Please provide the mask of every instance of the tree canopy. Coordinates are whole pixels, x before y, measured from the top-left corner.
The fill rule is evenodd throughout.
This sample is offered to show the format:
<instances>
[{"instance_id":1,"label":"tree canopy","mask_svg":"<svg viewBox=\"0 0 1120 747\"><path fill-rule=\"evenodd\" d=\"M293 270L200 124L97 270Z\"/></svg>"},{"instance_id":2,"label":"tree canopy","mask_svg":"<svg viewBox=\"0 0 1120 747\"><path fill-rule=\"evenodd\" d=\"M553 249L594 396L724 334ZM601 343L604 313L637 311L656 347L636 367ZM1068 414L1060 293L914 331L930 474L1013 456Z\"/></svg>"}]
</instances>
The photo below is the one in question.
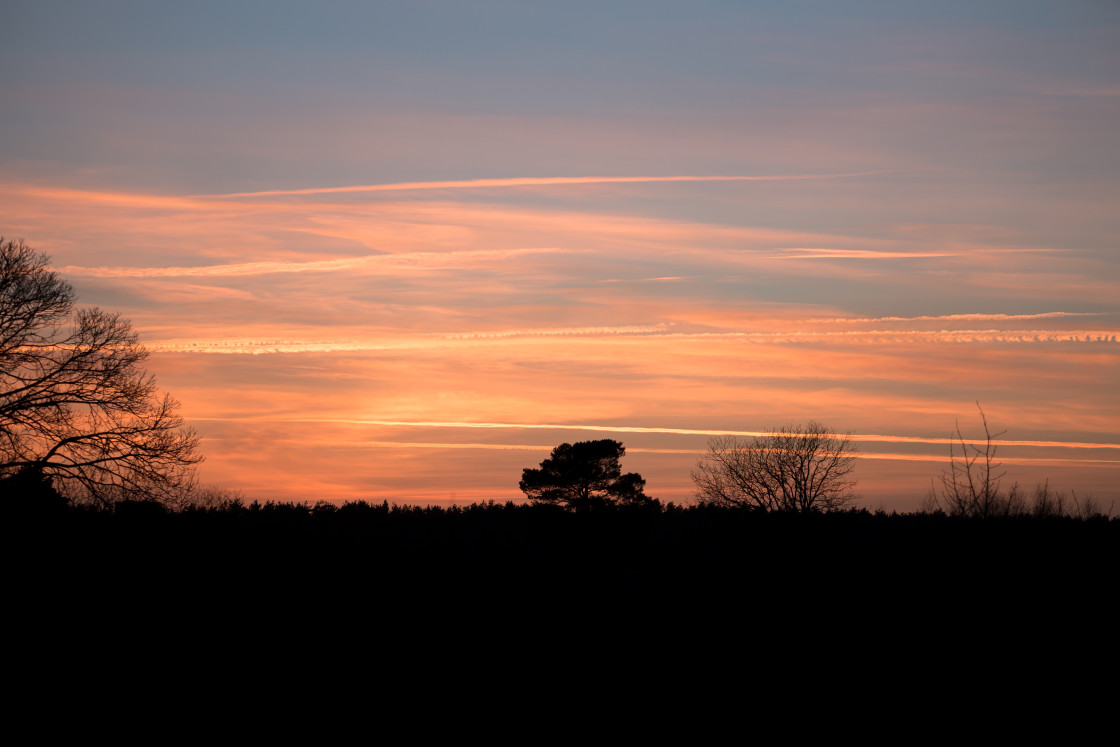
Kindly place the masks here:
<instances>
[{"instance_id":1,"label":"tree canopy","mask_svg":"<svg viewBox=\"0 0 1120 747\"><path fill-rule=\"evenodd\" d=\"M31 480L46 479L70 499L106 504L122 499L153 499L174 504L193 483L193 466L203 459L197 450L198 436L184 425L175 399L158 391L154 378L140 368L148 355L126 318L95 308L75 308L75 293L71 286L49 267L49 258L20 241L0 241L0 479L31 474Z\"/></svg>"},{"instance_id":2,"label":"tree canopy","mask_svg":"<svg viewBox=\"0 0 1120 747\"><path fill-rule=\"evenodd\" d=\"M574 444L564 443L554 448L549 458L542 461L539 468L525 468L519 486L533 504L552 504L575 510L588 509L619 505L656 505L656 500L644 494L645 480L637 473L621 473L620 458L626 454L621 442L606 439L594 441L578 442Z\"/></svg>"}]
</instances>

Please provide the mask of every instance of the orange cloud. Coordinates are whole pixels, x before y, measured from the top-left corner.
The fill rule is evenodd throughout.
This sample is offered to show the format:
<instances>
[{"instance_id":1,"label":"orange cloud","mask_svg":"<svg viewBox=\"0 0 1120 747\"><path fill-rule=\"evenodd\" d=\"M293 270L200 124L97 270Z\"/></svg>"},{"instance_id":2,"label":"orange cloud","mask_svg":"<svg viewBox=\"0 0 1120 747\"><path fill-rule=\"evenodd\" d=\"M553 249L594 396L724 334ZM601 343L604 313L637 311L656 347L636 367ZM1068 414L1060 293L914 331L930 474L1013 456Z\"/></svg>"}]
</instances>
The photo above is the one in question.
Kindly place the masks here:
<instances>
[{"instance_id":1,"label":"orange cloud","mask_svg":"<svg viewBox=\"0 0 1120 747\"><path fill-rule=\"evenodd\" d=\"M406 268L456 268L484 262L505 261L528 255L561 253L566 250L552 248L524 248L496 250L474 250L443 252L418 252L363 256L329 260L283 262L279 261L240 263L191 267L95 267L65 266L56 269L60 272L70 275L107 278L124 277L230 277L285 273L320 272L346 272L367 269L380 269L389 267Z\"/></svg>"}]
</instances>

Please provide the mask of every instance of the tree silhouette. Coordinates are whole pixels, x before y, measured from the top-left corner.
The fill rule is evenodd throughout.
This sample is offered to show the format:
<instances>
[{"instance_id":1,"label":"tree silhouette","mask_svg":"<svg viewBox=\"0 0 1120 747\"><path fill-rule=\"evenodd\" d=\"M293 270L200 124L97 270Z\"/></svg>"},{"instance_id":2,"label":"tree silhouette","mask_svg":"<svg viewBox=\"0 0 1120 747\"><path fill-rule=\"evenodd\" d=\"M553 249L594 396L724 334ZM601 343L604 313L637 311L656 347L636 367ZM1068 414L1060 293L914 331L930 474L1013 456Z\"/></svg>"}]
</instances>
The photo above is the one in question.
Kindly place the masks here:
<instances>
[{"instance_id":1,"label":"tree silhouette","mask_svg":"<svg viewBox=\"0 0 1120 747\"><path fill-rule=\"evenodd\" d=\"M564 443L554 448L549 458L541 462L540 468L525 468L519 486L533 504L552 504L575 510L582 510L615 505L656 505L656 500L644 494L645 480L637 473L622 474L619 459L626 454L621 442L606 439L572 444Z\"/></svg>"},{"instance_id":2,"label":"tree silhouette","mask_svg":"<svg viewBox=\"0 0 1120 747\"><path fill-rule=\"evenodd\" d=\"M806 425L786 426L746 441L733 436L711 438L706 456L699 461L692 474L699 502L728 506L738 506L763 511L809 512L842 509L857 499L851 491L856 482L848 478L854 468L858 451L850 439L814 421Z\"/></svg>"},{"instance_id":3,"label":"tree silhouette","mask_svg":"<svg viewBox=\"0 0 1120 747\"><path fill-rule=\"evenodd\" d=\"M977 401L985 436L981 446L965 441L958 422L955 431L955 440L950 437L949 452L949 468L939 475L941 486L940 494L934 493L934 503L951 515L985 518L1014 513L1018 502L1014 493L1010 500L1001 490L1001 482L1006 473L1001 468L1001 464L995 461L997 447L996 442L1006 431L992 434L985 414Z\"/></svg>"},{"instance_id":4,"label":"tree silhouette","mask_svg":"<svg viewBox=\"0 0 1120 747\"><path fill-rule=\"evenodd\" d=\"M152 377L139 368L147 356L129 322L118 315L95 308L75 309L74 289L48 266L49 258L18 241L0 240L0 479L29 474L52 484L68 498L106 505L122 499L152 499L174 504L193 483L193 466L203 459L197 452L198 435L183 426L175 399L159 393Z\"/></svg>"}]
</instances>

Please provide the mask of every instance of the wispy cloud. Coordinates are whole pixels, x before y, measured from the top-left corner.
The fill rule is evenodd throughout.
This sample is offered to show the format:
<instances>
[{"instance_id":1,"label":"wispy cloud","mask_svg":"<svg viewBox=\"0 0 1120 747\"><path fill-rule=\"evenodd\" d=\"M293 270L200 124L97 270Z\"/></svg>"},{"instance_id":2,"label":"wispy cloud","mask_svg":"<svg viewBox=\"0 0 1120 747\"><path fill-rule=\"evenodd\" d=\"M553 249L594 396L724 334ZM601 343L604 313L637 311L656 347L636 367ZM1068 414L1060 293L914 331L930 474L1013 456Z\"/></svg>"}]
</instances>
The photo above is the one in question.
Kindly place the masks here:
<instances>
[{"instance_id":1,"label":"wispy cloud","mask_svg":"<svg viewBox=\"0 0 1120 747\"><path fill-rule=\"evenodd\" d=\"M438 442L424 441L383 440L363 441L314 439L301 442L308 446L350 449L421 449L444 450L521 451L546 452L554 448L554 444L533 444L443 441ZM1001 464L1029 465L1042 464L1075 464L1120 466L1120 460L1055 457L1032 458L1028 457L1001 457ZM944 463L945 457L941 454L914 454L861 451L856 457L861 460L873 460L936 463ZM651 454L703 456L706 452L705 448L653 448L640 446L627 448L627 454ZM1062 444L1076 448L1076 444Z\"/></svg>"},{"instance_id":2,"label":"wispy cloud","mask_svg":"<svg viewBox=\"0 0 1120 747\"><path fill-rule=\"evenodd\" d=\"M484 331L440 334L398 335L388 338L325 340L257 339L232 338L228 339L195 339L155 340L145 344L151 352L175 353L180 352L219 354L248 354L348 352L395 350L413 350L443 347L475 341L500 341L526 338L647 336L661 332L666 325L632 325L615 327L594 327Z\"/></svg>"},{"instance_id":3,"label":"wispy cloud","mask_svg":"<svg viewBox=\"0 0 1120 747\"><path fill-rule=\"evenodd\" d=\"M449 251L445 252L418 252L372 255L325 260L294 262L271 261L190 267L96 267L66 266L57 268L59 272L70 275L105 278L136 277L150 278L165 277L224 277L251 276L280 273L333 272L368 269L386 266L423 269L450 268L483 262L503 261L526 255L568 253L572 251L556 248L522 248L514 249Z\"/></svg>"},{"instance_id":4,"label":"wispy cloud","mask_svg":"<svg viewBox=\"0 0 1120 747\"><path fill-rule=\"evenodd\" d=\"M158 339L145 343L150 351L170 353L243 354L286 354L430 349L480 342L512 342L532 338L582 338L627 337L670 342L729 340L773 345L823 343L878 346L930 343L951 344L986 343L1015 344L1064 343L1095 343L1118 344L1120 337L1115 330L895 330L796 331L760 332L671 332L665 324L600 327L479 331L438 334L401 335L361 339L251 339L239 338L217 339Z\"/></svg>"},{"instance_id":5,"label":"wispy cloud","mask_svg":"<svg viewBox=\"0 0 1120 747\"><path fill-rule=\"evenodd\" d=\"M867 323L890 322L932 321L964 321L968 322L981 321L1010 321L1052 319L1071 317L1102 316L1106 312L1076 312L1054 311L1031 314L960 314L905 316L855 317L814 318L809 321L829 323Z\"/></svg>"},{"instance_id":6,"label":"wispy cloud","mask_svg":"<svg viewBox=\"0 0 1120 747\"><path fill-rule=\"evenodd\" d=\"M878 175L892 172L887 170L823 174L775 175L693 176L598 176L576 177L517 177L450 181L406 182L386 184L265 191L192 196L203 198L232 198L329 194L429 190L578 185L617 183L694 182L777 181L819 180Z\"/></svg>"},{"instance_id":7,"label":"wispy cloud","mask_svg":"<svg viewBox=\"0 0 1120 747\"><path fill-rule=\"evenodd\" d=\"M910 259L961 256L962 252L940 251L917 251L911 252L816 248L787 248L781 250L782 254L774 255L767 258L774 259Z\"/></svg>"},{"instance_id":8,"label":"wispy cloud","mask_svg":"<svg viewBox=\"0 0 1120 747\"><path fill-rule=\"evenodd\" d=\"M772 256L771 259L914 259L973 256L982 253L988 254L1057 253L1065 251L1051 248L1003 247L970 247L966 249L927 251L895 251L817 248L785 248L781 250L782 254Z\"/></svg>"},{"instance_id":9,"label":"wispy cloud","mask_svg":"<svg viewBox=\"0 0 1120 747\"><path fill-rule=\"evenodd\" d=\"M901 343L1044 343L1067 342L1118 343L1118 333L1114 330L1101 329L1057 330L1038 330L963 329L959 330L851 330L831 332L807 331L748 333L722 332L711 335L741 338L746 341L780 343L819 342L840 340L853 344L879 345Z\"/></svg>"},{"instance_id":10,"label":"wispy cloud","mask_svg":"<svg viewBox=\"0 0 1120 747\"><path fill-rule=\"evenodd\" d=\"M408 421L372 419L311 417L307 418L278 418L266 416L251 416L227 418L203 418L199 420L245 420L255 422L323 423L396 427L502 430L571 430L610 433L661 434L695 436L730 436L750 438L767 435L765 431L743 430L696 429L619 425L540 423L478 422L444 421ZM957 443L956 439L944 437L899 436L875 434L846 434L852 442L907 444L945 445ZM1120 449L1120 443L995 439L998 446L1013 446L1088 449Z\"/></svg>"},{"instance_id":11,"label":"wispy cloud","mask_svg":"<svg viewBox=\"0 0 1120 747\"><path fill-rule=\"evenodd\" d=\"M587 337L627 335L651 335L665 331L668 327L664 323L655 325L635 325L611 327L592 327L514 330L505 330L489 332L478 332L458 333L446 335L444 339L455 340L486 339L497 339L523 337Z\"/></svg>"},{"instance_id":12,"label":"wispy cloud","mask_svg":"<svg viewBox=\"0 0 1120 747\"><path fill-rule=\"evenodd\" d=\"M19 184L0 184L0 191L18 196L44 199L72 204L96 203L103 206L196 212L213 210L212 204L197 200L190 197L117 192L102 190L84 190L68 188Z\"/></svg>"}]
</instances>

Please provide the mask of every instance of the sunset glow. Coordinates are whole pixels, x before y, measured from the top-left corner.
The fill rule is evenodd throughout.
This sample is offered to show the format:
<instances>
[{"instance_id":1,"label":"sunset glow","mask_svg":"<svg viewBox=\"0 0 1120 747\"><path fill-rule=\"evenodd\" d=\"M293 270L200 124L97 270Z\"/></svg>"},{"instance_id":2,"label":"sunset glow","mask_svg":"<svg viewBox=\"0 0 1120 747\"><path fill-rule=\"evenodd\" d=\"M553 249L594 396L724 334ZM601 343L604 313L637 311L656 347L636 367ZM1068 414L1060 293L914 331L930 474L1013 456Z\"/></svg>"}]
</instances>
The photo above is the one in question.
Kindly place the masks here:
<instances>
[{"instance_id":1,"label":"sunset glow","mask_svg":"<svg viewBox=\"0 0 1120 747\"><path fill-rule=\"evenodd\" d=\"M16 3L0 12L13 37L0 52L0 77L12 118L0 134L0 233L45 251L85 303L128 316L151 353L148 366L203 437L202 479L256 498L434 503L521 499L517 479L560 442L614 437L628 447L624 467L646 476L649 495L686 503L694 492L689 473L711 436L754 434L811 419L851 434L863 453L854 475L865 506L913 510L945 464L957 427L968 440L983 439L978 402L999 439L1006 480L1092 495L1107 507L1120 493L1120 9L1105 3L1024 3L1001 11L950 1L939 14L918 3L847 2L786 6L484 4L468 13L458 3L270 4L276 18L260 24L248 5L139 11L139 4Z\"/></svg>"}]
</instances>

